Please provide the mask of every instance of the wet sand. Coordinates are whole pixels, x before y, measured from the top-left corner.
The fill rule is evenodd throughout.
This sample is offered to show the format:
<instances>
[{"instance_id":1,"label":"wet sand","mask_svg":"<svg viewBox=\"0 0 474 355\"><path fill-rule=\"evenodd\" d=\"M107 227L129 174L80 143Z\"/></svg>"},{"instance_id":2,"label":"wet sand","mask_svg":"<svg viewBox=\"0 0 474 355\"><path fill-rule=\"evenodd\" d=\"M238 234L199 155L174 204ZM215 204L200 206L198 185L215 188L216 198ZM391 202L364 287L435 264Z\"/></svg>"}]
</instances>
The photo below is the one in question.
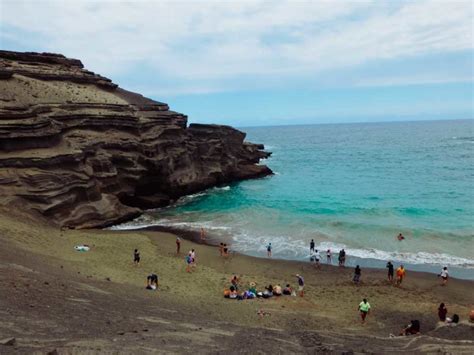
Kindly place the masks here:
<instances>
[{"instance_id":1,"label":"wet sand","mask_svg":"<svg viewBox=\"0 0 474 355\"><path fill-rule=\"evenodd\" d=\"M157 231L61 230L42 221L5 213L0 215L0 307L1 311L0 338L16 337L16 346L0 346L0 353L56 350L62 354L76 351L138 353L169 352L296 352L301 353L354 351L383 352L449 351L459 353L471 353L474 349L474 326L467 322L467 316L474 305L474 281L451 279L446 287L442 287L436 275L407 271L407 277L400 288L388 283L385 270L363 269L361 285L352 284L352 269L323 265L318 271L309 263L250 257L234 253L227 257L221 257L216 247L182 240L181 255L176 255L175 234ZM240 276L244 288L251 282L256 282L258 290L269 284L296 285L295 273L303 274L306 282L304 298L287 296L241 301L225 299L222 295L234 273ZM451 329L437 322L437 308L440 302L447 303L448 315L459 314L463 324ZM423 335L415 338L398 337L389 339L389 334L397 334L412 318L421 320ZM185 273L184 254L193 247L197 252L197 266L194 273ZM369 300L372 310L365 325L360 323L357 307L363 297ZM160 276L159 291L145 291L146 276L154 272ZM89 252L75 252L73 246L86 243L92 247ZM133 251L139 249L142 259L139 266L133 266ZM260 319L256 312L261 309L270 314Z\"/></svg>"}]
</instances>

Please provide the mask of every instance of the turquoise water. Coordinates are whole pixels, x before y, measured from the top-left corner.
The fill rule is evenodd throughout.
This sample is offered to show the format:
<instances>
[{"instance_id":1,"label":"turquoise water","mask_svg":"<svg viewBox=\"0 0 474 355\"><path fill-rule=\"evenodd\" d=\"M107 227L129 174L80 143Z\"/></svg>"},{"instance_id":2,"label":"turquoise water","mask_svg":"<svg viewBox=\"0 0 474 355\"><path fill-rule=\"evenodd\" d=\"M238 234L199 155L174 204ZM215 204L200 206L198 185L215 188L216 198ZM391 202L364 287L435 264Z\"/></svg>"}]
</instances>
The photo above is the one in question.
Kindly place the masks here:
<instances>
[{"instance_id":1,"label":"turquoise water","mask_svg":"<svg viewBox=\"0 0 474 355\"><path fill-rule=\"evenodd\" d=\"M118 227L125 228L156 224L198 230L202 225L214 236L231 238L233 249L253 255L265 255L265 244L270 241L274 247L274 257L293 259L307 259L309 239L314 239L318 249L337 251L344 246L349 256L376 261L392 260L417 265L445 265L465 269L474 268L474 120L390 123L372 123L246 128L247 140L264 144L274 154L265 162L275 172L275 176L248 181L213 189L181 199L174 206L150 212L133 222ZM401 231L407 239L400 243L395 237Z\"/></svg>"}]
</instances>

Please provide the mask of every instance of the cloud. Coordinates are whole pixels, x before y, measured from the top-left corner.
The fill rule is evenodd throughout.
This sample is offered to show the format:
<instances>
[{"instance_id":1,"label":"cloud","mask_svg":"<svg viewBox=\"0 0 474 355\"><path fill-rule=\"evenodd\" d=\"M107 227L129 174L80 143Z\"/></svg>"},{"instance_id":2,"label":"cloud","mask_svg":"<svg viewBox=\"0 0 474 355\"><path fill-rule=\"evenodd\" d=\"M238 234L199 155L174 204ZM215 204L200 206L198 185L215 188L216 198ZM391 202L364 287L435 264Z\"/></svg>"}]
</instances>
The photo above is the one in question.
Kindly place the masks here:
<instances>
[{"instance_id":1,"label":"cloud","mask_svg":"<svg viewBox=\"0 0 474 355\"><path fill-rule=\"evenodd\" d=\"M373 62L431 54L471 50L473 45L473 9L471 1L402 1L398 2L382 1L239 1L136 1L132 2L114 1L37 1L3 0L1 4L1 40L47 51L61 52L68 56L80 58L88 68L110 77L132 75L145 66L158 82L163 79L170 81L174 79L180 84L169 88L172 92L199 92L198 82L209 91L238 86L241 78L258 77L260 86L268 78L309 78L328 70L344 69ZM241 89L248 89L252 82L244 80ZM434 74L425 80L441 80Z\"/></svg>"}]
</instances>

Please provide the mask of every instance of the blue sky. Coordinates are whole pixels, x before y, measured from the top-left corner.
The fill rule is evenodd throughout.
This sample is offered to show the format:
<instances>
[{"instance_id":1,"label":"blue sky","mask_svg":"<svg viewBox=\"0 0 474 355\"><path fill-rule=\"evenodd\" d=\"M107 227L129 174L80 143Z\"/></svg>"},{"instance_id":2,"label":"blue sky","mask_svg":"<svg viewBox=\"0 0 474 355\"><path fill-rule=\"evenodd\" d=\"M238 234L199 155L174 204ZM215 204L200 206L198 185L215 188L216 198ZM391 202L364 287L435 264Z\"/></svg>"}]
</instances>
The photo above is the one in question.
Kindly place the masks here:
<instances>
[{"instance_id":1,"label":"blue sky","mask_svg":"<svg viewBox=\"0 0 474 355\"><path fill-rule=\"evenodd\" d=\"M0 4L0 48L9 50L58 52L82 60L86 68L107 76L122 87L170 104L171 109L187 114L191 122L211 122L240 126L345 122L474 118L473 4L469 1L217 1L87 1L40 1L2 0Z\"/></svg>"}]
</instances>

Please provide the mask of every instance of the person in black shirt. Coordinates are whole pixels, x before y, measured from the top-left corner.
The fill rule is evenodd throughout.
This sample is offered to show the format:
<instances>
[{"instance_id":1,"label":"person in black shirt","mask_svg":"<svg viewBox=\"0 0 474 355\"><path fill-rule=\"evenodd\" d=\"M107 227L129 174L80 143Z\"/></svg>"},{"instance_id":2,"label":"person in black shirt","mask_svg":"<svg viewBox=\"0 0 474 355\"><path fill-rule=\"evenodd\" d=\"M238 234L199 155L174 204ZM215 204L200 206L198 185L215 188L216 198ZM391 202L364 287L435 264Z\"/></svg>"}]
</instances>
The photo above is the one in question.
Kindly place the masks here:
<instances>
[{"instance_id":1,"label":"person in black shirt","mask_svg":"<svg viewBox=\"0 0 474 355\"><path fill-rule=\"evenodd\" d=\"M388 278L389 282L393 282L394 272L394 267L393 265L389 260L386 266L387 269L388 267Z\"/></svg>"},{"instance_id":2,"label":"person in black shirt","mask_svg":"<svg viewBox=\"0 0 474 355\"><path fill-rule=\"evenodd\" d=\"M314 252L315 248L315 243L313 239L312 239L310 243L310 252Z\"/></svg>"},{"instance_id":3,"label":"person in black shirt","mask_svg":"<svg viewBox=\"0 0 474 355\"><path fill-rule=\"evenodd\" d=\"M354 271L354 275L353 280L357 285L359 283L361 275L361 270L359 266L360 265L357 265Z\"/></svg>"},{"instance_id":4,"label":"person in black shirt","mask_svg":"<svg viewBox=\"0 0 474 355\"><path fill-rule=\"evenodd\" d=\"M140 263L140 252L139 254L138 249L135 249L134 252L134 264L137 265Z\"/></svg>"}]
</instances>

